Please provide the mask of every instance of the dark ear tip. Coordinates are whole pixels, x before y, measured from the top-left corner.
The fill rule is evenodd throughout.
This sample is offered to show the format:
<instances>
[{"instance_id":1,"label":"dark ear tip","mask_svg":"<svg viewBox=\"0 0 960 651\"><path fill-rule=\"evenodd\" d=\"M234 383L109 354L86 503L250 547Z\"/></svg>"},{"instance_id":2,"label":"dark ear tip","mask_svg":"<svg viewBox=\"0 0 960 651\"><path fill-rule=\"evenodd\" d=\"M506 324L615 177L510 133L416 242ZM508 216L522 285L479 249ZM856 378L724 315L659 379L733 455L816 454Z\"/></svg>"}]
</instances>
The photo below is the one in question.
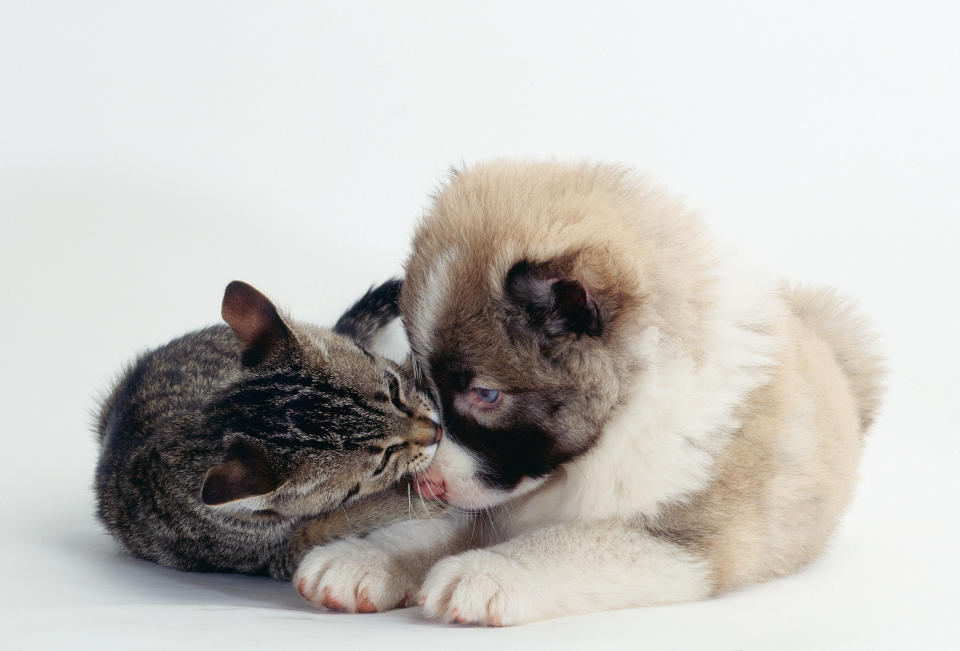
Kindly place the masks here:
<instances>
[{"instance_id":1,"label":"dark ear tip","mask_svg":"<svg viewBox=\"0 0 960 651\"><path fill-rule=\"evenodd\" d=\"M271 302L261 292L251 285L242 281L234 280L225 287L222 304L221 315L228 323L234 318L253 313L276 312Z\"/></svg>"},{"instance_id":2,"label":"dark ear tip","mask_svg":"<svg viewBox=\"0 0 960 651\"><path fill-rule=\"evenodd\" d=\"M227 319L227 314L234 310L234 305L237 301L238 293L244 290L245 282L234 280L225 287L221 307L221 316L225 319Z\"/></svg>"},{"instance_id":3,"label":"dark ear tip","mask_svg":"<svg viewBox=\"0 0 960 651\"><path fill-rule=\"evenodd\" d=\"M248 288L251 286L243 281L233 280L226 286L225 291L225 295L231 294L241 289Z\"/></svg>"},{"instance_id":4,"label":"dark ear tip","mask_svg":"<svg viewBox=\"0 0 960 651\"><path fill-rule=\"evenodd\" d=\"M234 280L227 285L224 292L222 304L222 311L226 310L232 307L239 307L239 304L245 301L245 298L258 291L247 283L238 280Z\"/></svg>"},{"instance_id":5,"label":"dark ear tip","mask_svg":"<svg viewBox=\"0 0 960 651\"><path fill-rule=\"evenodd\" d=\"M226 286L221 309L221 316L230 327L244 351L243 363L247 366L254 365L264 358L270 350L274 350L289 333L283 320L276 308L269 299L252 286L242 281L233 281Z\"/></svg>"}]
</instances>

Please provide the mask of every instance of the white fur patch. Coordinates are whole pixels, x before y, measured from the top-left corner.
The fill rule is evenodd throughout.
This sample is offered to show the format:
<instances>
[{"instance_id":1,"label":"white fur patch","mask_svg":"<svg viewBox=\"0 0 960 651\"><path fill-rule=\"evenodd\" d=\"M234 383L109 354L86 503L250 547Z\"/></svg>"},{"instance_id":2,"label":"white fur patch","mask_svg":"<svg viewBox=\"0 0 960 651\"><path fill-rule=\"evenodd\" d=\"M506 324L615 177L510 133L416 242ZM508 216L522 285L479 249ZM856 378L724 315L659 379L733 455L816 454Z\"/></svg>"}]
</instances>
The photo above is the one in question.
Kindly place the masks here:
<instances>
[{"instance_id":1,"label":"white fur patch","mask_svg":"<svg viewBox=\"0 0 960 651\"><path fill-rule=\"evenodd\" d=\"M642 514L656 516L659 505L693 495L709 482L715 459L739 424L734 412L748 394L764 382L778 343L769 333L780 308L774 293L750 280L744 286L732 275L723 278L722 297L706 319L703 358L697 362L651 328L639 338L637 351L644 365L625 405L611 417L594 449L563 467L544 488L512 507L503 528L515 533L554 522L593 520Z\"/></svg>"},{"instance_id":2,"label":"white fur patch","mask_svg":"<svg viewBox=\"0 0 960 651\"><path fill-rule=\"evenodd\" d=\"M481 485L476 476L480 469L477 459L471 452L448 437L444 437L439 443L433 461L427 469L426 476L432 480L444 484L446 491L444 500L457 507L466 509L483 507L491 503L483 501L493 499L497 503L505 501L506 496L499 496L496 492Z\"/></svg>"},{"instance_id":3,"label":"white fur patch","mask_svg":"<svg viewBox=\"0 0 960 651\"><path fill-rule=\"evenodd\" d=\"M357 539L347 539L313 549L303 558L293 578L293 583L303 597L315 605L349 612L386 610L403 605L406 598L416 590L416 582L393 555L368 541Z\"/></svg>"},{"instance_id":4,"label":"white fur patch","mask_svg":"<svg viewBox=\"0 0 960 651\"><path fill-rule=\"evenodd\" d=\"M490 548L469 551L442 560L432 568L423 583L420 593L426 615L446 621L498 626L519 624L554 617L628 607L703 599L709 592L709 571L706 563L674 545L618 523L605 522L592 525L555 526L539 529Z\"/></svg>"},{"instance_id":5,"label":"white fur patch","mask_svg":"<svg viewBox=\"0 0 960 651\"><path fill-rule=\"evenodd\" d=\"M399 364L403 364L410 352L410 348L406 333L401 319L396 318L378 332L371 342L369 347L370 351L393 361Z\"/></svg>"},{"instance_id":6,"label":"white fur patch","mask_svg":"<svg viewBox=\"0 0 960 651\"><path fill-rule=\"evenodd\" d=\"M293 584L305 599L318 606L355 612L360 611L380 611L411 604L429 565L437 558L449 552L450 541L454 538L457 525L452 519L438 519L429 520L412 520L395 524L375 531L363 539L352 537L313 549L303 558L293 578Z\"/></svg>"},{"instance_id":7,"label":"white fur patch","mask_svg":"<svg viewBox=\"0 0 960 651\"><path fill-rule=\"evenodd\" d=\"M270 502L266 499L266 495L257 495L238 499L221 504L213 505L209 505L209 507L223 512L247 513L272 508Z\"/></svg>"},{"instance_id":8,"label":"white fur patch","mask_svg":"<svg viewBox=\"0 0 960 651\"><path fill-rule=\"evenodd\" d=\"M524 478L519 484L509 491L491 487L476 477L482 468L478 459L472 452L449 438L441 440L435 460L428 468L426 476L436 482L442 482L445 487L444 501L455 507L463 509L481 509L496 506L533 491L545 482L546 478Z\"/></svg>"},{"instance_id":9,"label":"white fur patch","mask_svg":"<svg viewBox=\"0 0 960 651\"><path fill-rule=\"evenodd\" d=\"M435 259L420 294L414 304L413 312L410 316L410 322L414 324L412 331L408 333L416 348L421 355L428 356L432 352L433 334L439 326L438 322L440 309L450 289L449 271L457 257L457 251L452 248L445 251Z\"/></svg>"}]
</instances>

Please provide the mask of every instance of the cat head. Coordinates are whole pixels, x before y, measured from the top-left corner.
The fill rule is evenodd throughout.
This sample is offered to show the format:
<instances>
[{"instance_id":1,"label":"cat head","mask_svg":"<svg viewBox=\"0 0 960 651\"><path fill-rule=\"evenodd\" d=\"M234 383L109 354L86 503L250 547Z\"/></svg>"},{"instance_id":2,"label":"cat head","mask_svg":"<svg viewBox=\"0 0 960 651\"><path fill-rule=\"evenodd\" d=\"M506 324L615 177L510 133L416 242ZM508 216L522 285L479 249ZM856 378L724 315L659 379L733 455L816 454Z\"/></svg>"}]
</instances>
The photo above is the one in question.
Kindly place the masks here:
<instances>
[{"instance_id":1,"label":"cat head","mask_svg":"<svg viewBox=\"0 0 960 651\"><path fill-rule=\"evenodd\" d=\"M207 470L200 493L203 502L212 507L276 513L287 516L310 516L330 511L357 498L383 490L405 474L418 472L429 465L441 435L430 401L415 389L407 371L390 360L371 354L346 337L285 318L265 296L248 284L236 281L226 287L221 314L236 338L242 370L239 379L223 390L211 404L209 418L223 451L223 462Z\"/></svg>"}]
</instances>

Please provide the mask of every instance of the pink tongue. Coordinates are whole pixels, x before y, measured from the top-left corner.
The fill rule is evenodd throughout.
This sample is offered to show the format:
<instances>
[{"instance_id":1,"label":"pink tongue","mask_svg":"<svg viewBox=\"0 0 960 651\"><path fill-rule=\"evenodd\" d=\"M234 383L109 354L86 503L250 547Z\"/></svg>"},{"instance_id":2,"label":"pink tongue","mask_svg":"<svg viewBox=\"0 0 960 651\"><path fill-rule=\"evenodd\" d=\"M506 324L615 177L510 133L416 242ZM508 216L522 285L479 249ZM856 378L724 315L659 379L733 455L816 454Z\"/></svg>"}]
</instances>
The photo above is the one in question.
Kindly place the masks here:
<instances>
[{"instance_id":1,"label":"pink tongue","mask_svg":"<svg viewBox=\"0 0 960 651\"><path fill-rule=\"evenodd\" d=\"M445 493L445 486L442 480L438 481L422 476L418 476L414 484L414 488L418 494L426 498L437 499L442 499Z\"/></svg>"}]
</instances>

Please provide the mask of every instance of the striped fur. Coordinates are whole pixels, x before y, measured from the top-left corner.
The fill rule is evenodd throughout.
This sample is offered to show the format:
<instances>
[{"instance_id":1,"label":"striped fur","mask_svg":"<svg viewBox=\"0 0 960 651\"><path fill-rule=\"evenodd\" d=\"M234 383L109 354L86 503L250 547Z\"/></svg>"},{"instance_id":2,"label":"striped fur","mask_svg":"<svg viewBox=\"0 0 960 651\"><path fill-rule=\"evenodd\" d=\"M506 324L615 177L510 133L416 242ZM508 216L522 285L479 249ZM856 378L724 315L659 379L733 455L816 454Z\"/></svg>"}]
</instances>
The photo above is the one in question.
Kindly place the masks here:
<instances>
[{"instance_id":1,"label":"striped fur","mask_svg":"<svg viewBox=\"0 0 960 651\"><path fill-rule=\"evenodd\" d=\"M99 518L131 554L182 570L240 572L288 578L311 546L348 534L357 534L410 516L406 487L395 484L405 473L424 468L432 457L438 431L428 402L413 388L411 379L397 364L368 353L347 337L284 319L256 289L230 285L242 294L229 311L225 295L225 317L233 328L216 326L188 334L142 356L128 369L103 405L97 428L102 447L95 480ZM363 298L349 311L355 323L365 321L362 337L374 335L377 316L365 317ZM397 290L390 283L364 299ZM380 314L381 303L370 305L372 314ZM238 330L237 316L249 319Z\"/></svg>"}]
</instances>

